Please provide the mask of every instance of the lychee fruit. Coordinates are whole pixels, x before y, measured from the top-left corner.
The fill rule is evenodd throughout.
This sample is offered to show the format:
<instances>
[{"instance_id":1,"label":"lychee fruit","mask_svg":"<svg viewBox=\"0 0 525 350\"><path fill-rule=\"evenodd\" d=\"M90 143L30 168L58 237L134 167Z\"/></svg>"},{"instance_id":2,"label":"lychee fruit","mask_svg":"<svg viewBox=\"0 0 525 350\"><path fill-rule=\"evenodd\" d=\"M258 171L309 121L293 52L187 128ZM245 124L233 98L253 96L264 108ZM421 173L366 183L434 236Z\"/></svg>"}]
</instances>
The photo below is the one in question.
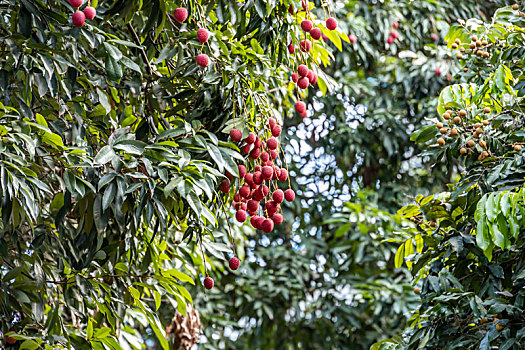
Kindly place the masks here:
<instances>
[{"instance_id":1,"label":"lychee fruit","mask_svg":"<svg viewBox=\"0 0 525 350\"><path fill-rule=\"evenodd\" d=\"M294 83L298 83L297 82L299 79L299 75L296 73L292 73L292 80Z\"/></svg>"},{"instance_id":2,"label":"lychee fruit","mask_svg":"<svg viewBox=\"0 0 525 350\"><path fill-rule=\"evenodd\" d=\"M250 194L250 188L249 186L245 184L246 185L241 186L239 190L239 193L242 198L248 198Z\"/></svg>"},{"instance_id":3,"label":"lychee fruit","mask_svg":"<svg viewBox=\"0 0 525 350\"><path fill-rule=\"evenodd\" d=\"M299 66L297 70L297 74L298 73L300 77L306 77L308 74L309 70L307 66L303 64L299 65Z\"/></svg>"},{"instance_id":4,"label":"lychee fruit","mask_svg":"<svg viewBox=\"0 0 525 350\"><path fill-rule=\"evenodd\" d=\"M209 34L207 30L203 28L199 28L197 32L197 38L201 43L205 43L207 42L209 38Z\"/></svg>"},{"instance_id":5,"label":"lychee fruit","mask_svg":"<svg viewBox=\"0 0 525 350\"><path fill-rule=\"evenodd\" d=\"M272 195L273 200L278 203L282 203L284 199L284 192L280 189L278 189L274 191Z\"/></svg>"},{"instance_id":6,"label":"lychee fruit","mask_svg":"<svg viewBox=\"0 0 525 350\"><path fill-rule=\"evenodd\" d=\"M252 144L254 143L256 139L256 135L252 132L251 131L247 137L246 137L244 141L248 144Z\"/></svg>"},{"instance_id":7,"label":"lychee fruit","mask_svg":"<svg viewBox=\"0 0 525 350\"><path fill-rule=\"evenodd\" d=\"M82 27L85 23L86 18L84 12L77 10L72 16L72 22L75 27Z\"/></svg>"},{"instance_id":8,"label":"lychee fruit","mask_svg":"<svg viewBox=\"0 0 525 350\"><path fill-rule=\"evenodd\" d=\"M264 219L264 220L261 224L261 229L266 233L270 233L274 228L274 222L270 219Z\"/></svg>"},{"instance_id":9,"label":"lychee fruit","mask_svg":"<svg viewBox=\"0 0 525 350\"><path fill-rule=\"evenodd\" d=\"M210 277L206 277L204 280L204 287L209 290L213 288L214 284L214 280Z\"/></svg>"},{"instance_id":10,"label":"lychee fruit","mask_svg":"<svg viewBox=\"0 0 525 350\"><path fill-rule=\"evenodd\" d=\"M394 39L398 39L399 37L399 32L397 30L393 29L390 34L390 37L391 35Z\"/></svg>"},{"instance_id":11,"label":"lychee fruit","mask_svg":"<svg viewBox=\"0 0 525 350\"><path fill-rule=\"evenodd\" d=\"M255 215L251 217L250 221L251 225L255 228L257 228L256 225L256 221L258 217L259 216Z\"/></svg>"},{"instance_id":12,"label":"lychee fruit","mask_svg":"<svg viewBox=\"0 0 525 350\"><path fill-rule=\"evenodd\" d=\"M267 140L267 146L270 150L274 150L278 147L278 143L277 139L273 138L271 138Z\"/></svg>"},{"instance_id":13,"label":"lychee fruit","mask_svg":"<svg viewBox=\"0 0 525 350\"><path fill-rule=\"evenodd\" d=\"M269 194L269 190L268 186L265 185L261 185L263 186L260 186L260 190L261 190L264 197L265 197Z\"/></svg>"},{"instance_id":14,"label":"lychee fruit","mask_svg":"<svg viewBox=\"0 0 525 350\"><path fill-rule=\"evenodd\" d=\"M389 36L387 40L388 45L389 44L393 44L393 43L395 39L391 36Z\"/></svg>"},{"instance_id":15,"label":"lychee fruit","mask_svg":"<svg viewBox=\"0 0 525 350\"><path fill-rule=\"evenodd\" d=\"M14 333L12 332L5 334L5 341L6 343L11 345L16 344L17 341L18 340L12 337L8 335Z\"/></svg>"},{"instance_id":16,"label":"lychee fruit","mask_svg":"<svg viewBox=\"0 0 525 350\"><path fill-rule=\"evenodd\" d=\"M432 33L431 36L431 40L434 41L434 42L439 40L439 36L435 33Z\"/></svg>"},{"instance_id":17,"label":"lychee fruit","mask_svg":"<svg viewBox=\"0 0 525 350\"><path fill-rule=\"evenodd\" d=\"M74 8L78 8L83 5L84 0L69 0L70 5Z\"/></svg>"},{"instance_id":18,"label":"lychee fruit","mask_svg":"<svg viewBox=\"0 0 525 350\"><path fill-rule=\"evenodd\" d=\"M274 214L272 217L272 219L275 225L280 225L283 221L283 215L281 214Z\"/></svg>"},{"instance_id":19,"label":"lychee fruit","mask_svg":"<svg viewBox=\"0 0 525 350\"><path fill-rule=\"evenodd\" d=\"M238 166L239 178L242 179L245 177L247 171L245 166L241 164L239 165Z\"/></svg>"},{"instance_id":20,"label":"lychee fruit","mask_svg":"<svg viewBox=\"0 0 525 350\"><path fill-rule=\"evenodd\" d=\"M277 124L276 120L272 117L270 117L268 121L270 128L272 128L277 125Z\"/></svg>"},{"instance_id":21,"label":"lychee fruit","mask_svg":"<svg viewBox=\"0 0 525 350\"><path fill-rule=\"evenodd\" d=\"M295 50L294 44L292 43L290 43L288 47L289 52L290 54L294 54Z\"/></svg>"},{"instance_id":22,"label":"lychee fruit","mask_svg":"<svg viewBox=\"0 0 525 350\"><path fill-rule=\"evenodd\" d=\"M300 114L300 115L302 118L306 118L307 116L307 111L305 111L305 112Z\"/></svg>"},{"instance_id":23,"label":"lychee fruit","mask_svg":"<svg viewBox=\"0 0 525 350\"><path fill-rule=\"evenodd\" d=\"M278 178L279 181L283 182L287 180L288 178L288 171L286 169L282 168L281 167L280 172Z\"/></svg>"},{"instance_id":24,"label":"lychee fruit","mask_svg":"<svg viewBox=\"0 0 525 350\"><path fill-rule=\"evenodd\" d=\"M254 183L253 178L253 174L251 173L246 173L245 177L244 178L246 183L250 185L253 185Z\"/></svg>"},{"instance_id":25,"label":"lychee fruit","mask_svg":"<svg viewBox=\"0 0 525 350\"><path fill-rule=\"evenodd\" d=\"M209 63L209 59L207 55L205 54L199 54L196 59L197 64L202 67L207 67Z\"/></svg>"},{"instance_id":26,"label":"lychee fruit","mask_svg":"<svg viewBox=\"0 0 525 350\"><path fill-rule=\"evenodd\" d=\"M183 22L187 19L188 15L188 12L186 8L176 8L174 11L174 16L175 20L179 22Z\"/></svg>"},{"instance_id":27,"label":"lychee fruit","mask_svg":"<svg viewBox=\"0 0 525 350\"><path fill-rule=\"evenodd\" d=\"M352 43L356 43L357 41L357 36L353 34L352 33L349 37L350 42Z\"/></svg>"},{"instance_id":28,"label":"lychee fruit","mask_svg":"<svg viewBox=\"0 0 525 350\"><path fill-rule=\"evenodd\" d=\"M291 189L286 189L288 190L284 191L284 198L289 202L293 201L295 198L295 194L293 190Z\"/></svg>"},{"instance_id":29,"label":"lychee fruit","mask_svg":"<svg viewBox=\"0 0 525 350\"><path fill-rule=\"evenodd\" d=\"M249 154L251 149L251 145L249 144L247 144L243 146L242 149L244 154Z\"/></svg>"},{"instance_id":30,"label":"lychee fruit","mask_svg":"<svg viewBox=\"0 0 525 350\"><path fill-rule=\"evenodd\" d=\"M89 6L84 9L84 13L87 19L91 20L95 18L96 14L96 9L90 6Z\"/></svg>"},{"instance_id":31,"label":"lychee fruit","mask_svg":"<svg viewBox=\"0 0 525 350\"><path fill-rule=\"evenodd\" d=\"M436 68L435 70L435 74L436 76L440 76L441 74L441 72L439 68Z\"/></svg>"},{"instance_id":32,"label":"lychee fruit","mask_svg":"<svg viewBox=\"0 0 525 350\"><path fill-rule=\"evenodd\" d=\"M399 22L397 21L396 20L393 24L393 28L397 29L399 26Z\"/></svg>"},{"instance_id":33,"label":"lychee fruit","mask_svg":"<svg viewBox=\"0 0 525 350\"><path fill-rule=\"evenodd\" d=\"M324 41L328 40L328 38L324 33L323 36L322 35Z\"/></svg>"},{"instance_id":34,"label":"lychee fruit","mask_svg":"<svg viewBox=\"0 0 525 350\"><path fill-rule=\"evenodd\" d=\"M262 144L262 142L260 138L258 137L256 137L256 140L254 142L254 147L256 148L260 148Z\"/></svg>"},{"instance_id":35,"label":"lychee fruit","mask_svg":"<svg viewBox=\"0 0 525 350\"><path fill-rule=\"evenodd\" d=\"M240 260L236 257L232 257L229 261L229 266L231 270L237 270L239 268L240 264Z\"/></svg>"},{"instance_id":36,"label":"lychee fruit","mask_svg":"<svg viewBox=\"0 0 525 350\"><path fill-rule=\"evenodd\" d=\"M269 166L264 166L262 169L262 173L263 177L265 180L269 180L272 179L273 175L273 168Z\"/></svg>"},{"instance_id":37,"label":"lychee fruit","mask_svg":"<svg viewBox=\"0 0 525 350\"><path fill-rule=\"evenodd\" d=\"M247 217L246 211L241 209L236 212L236 220L241 223L245 222L245 221Z\"/></svg>"},{"instance_id":38,"label":"lychee fruit","mask_svg":"<svg viewBox=\"0 0 525 350\"><path fill-rule=\"evenodd\" d=\"M268 152L264 151L263 153L262 151L260 158L262 162L266 162L268 161L270 157Z\"/></svg>"},{"instance_id":39,"label":"lychee fruit","mask_svg":"<svg viewBox=\"0 0 525 350\"><path fill-rule=\"evenodd\" d=\"M270 150L270 157L275 160L277 158L278 154L276 150Z\"/></svg>"},{"instance_id":40,"label":"lychee fruit","mask_svg":"<svg viewBox=\"0 0 525 350\"><path fill-rule=\"evenodd\" d=\"M263 218L265 217L257 216L256 217L255 221L254 219L254 223L253 227L260 230L262 229L262 224L265 219Z\"/></svg>"},{"instance_id":41,"label":"lychee fruit","mask_svg":"<svg viewBox=\"0 0 525 350\"><path fill-rule=\"evenodd\" d=\"M230 187L230 181L227 179L223 179L219 187L220 191L226 194L227 192L228 194L230 190L229 185Z\"/></svg>"},{"instance_id":42,"label":"lychee fruit","mask_svg":"<svg viewBox=\"0 0 525 350\"><path fill-rule=\"evenodd\" d=\"M261 153L261 149L260 148L257 148L253 149L250 153L250 155L249 155L251 159L255 159L259 158L259 157Z\"/></svg>"},{"instance_id":43,"label":"lychee fruit","mask_svg":"<svg viewBox=\"0 0 525 350\"><path fill-rule=\"evenodd\" d=\"M282 131L282 127L278 125L277 125L271 129L272 136L277 137L281 135Z\"/></svg>"},{"instance_id":44,"label":"lychee fruit","mask_svg":"<svg viewBox=\"0 0 525 350\"><path fill-rule=\"evenodd\" d=\"M254 183L258 185L262 184L263 179L262 174L260 171L256 171L253 176L253 179Z\"/></svg>"},{"instance_id":45,"label":"lychee fruit","mask_svg":"<svg viewBox=\"0 0 525 350\"><path fill-rule=\"evenodd\" d=\"M247 202L247 210L252 212L256 211L259 207L260 203L257 201L252 199Z\"/></svg>"},{"instance_id":46,"label":"lychee fruit","mask_svg":"<svg viewBox=\"0 0 525 350\"><path fill-rule=\"evenodd\" d=\"M310 34L313 39L318 40L322 37L322 33L320 29L318 28L313 28L312 30L311 28Z\"/></svg>"},{"instance_id":47,"label":"lychee fruit","mask_svg":"<svg viewBox=\"0 0 525 350\"><path fill-rule=\"evenodd\" d=\"M307 39L306 40L302 40L300 43L300 47L303 52L309 52L311 49L311 41Z\"/></svg>"},{"instance_id":48,"label":"lychee fruit","mask_svg":"<svg viewBox=\"0 0 525 350\"><path fill-rule=\"evenodd\" d=\"M308 20L303 20L301 23L301 28L306 32L310 32L312 30L313 26L313 25L312 21Z\"/></svg>"},{"instance_id":49,"label":"lychee fruit","mask_svg":"<svg viewBox=\"0 0 525 350\"><path fill-rule=\"evenodd\" d=\"M280 168L274 165L273 168L273 175L272 179L278 179L278 177L280 174Z\"/></svg>"},{"instance_id":50,"label":"lychee fruit","mask_svg":"<svg viewBox=\"0 0 525 350\"><path fill-rule=\"evenodd\" d=\"M300 114L305 112L306 110L306 105L303 101L299 101L295 103L295 111Z\"/></svg>"},{"instance_id":51,"label":"lychee fruit","mask_svg":"<svg viewBox=\"0 0 525 350\"><path fill-rule=\"evenodd\" d=\"M309 85L309 81L308 78L304 77L299 79L297 84L299 88L303 89L307 89Z\"/></svg>"},{"instance_id":52,"label":"lychee fruit","mask_svg":"<svg viewBox=\"0 0 525 350\"><path fill-rule=\"evenodd\" d=\"M231 130L230 130L229 134L232 141L237 142L241 140L242 138L242 132L238 129L233 129Z\"/></svg>"},{"instance_id":53,"label":"lychee fruit","mask_svg":"<svg viewBox=\"0 0 525 350\"><path fill-rule=\"evenodd\" d=\"M326 20L326 28L330 30L335 30L337 27L337 22L335 18L331 17Z\"/></svg>"}]
</instances>

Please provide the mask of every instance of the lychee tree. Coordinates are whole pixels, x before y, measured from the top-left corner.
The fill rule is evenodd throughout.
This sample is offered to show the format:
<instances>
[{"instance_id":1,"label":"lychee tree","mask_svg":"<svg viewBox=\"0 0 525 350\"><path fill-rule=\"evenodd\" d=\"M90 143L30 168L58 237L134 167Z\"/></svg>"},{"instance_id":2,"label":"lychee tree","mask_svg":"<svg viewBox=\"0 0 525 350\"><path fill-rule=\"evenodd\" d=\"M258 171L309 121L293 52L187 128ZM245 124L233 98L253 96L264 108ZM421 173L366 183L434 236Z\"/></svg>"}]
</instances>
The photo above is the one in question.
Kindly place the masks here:
<instances>
[{"instance_id":1,"label":"lychee tree","mask_svg":"<svg viewBox=\"0 0 525 350\"><path fill-rule=\"evenodd\" d=\"M331 37L348 39L339 29L329 30L323 18L315 18L302 8L289 14L290 1L232 1L101 1L3 0L0 22L0 63L0 171L2 199L0 229L0 324L3 346L29 348L145 348L144 340L156 342L161 349L170 348L163 329L175 310L183 314L192 299L190 292L203 293L194 287L220 288L211 275L217 260L230 258L231 270L238 269L242 250L236 249L235 242L242 244L242 236L229 229L235 189L240 187L241 168L253 172L257 166L272 168L263 181L274 186L264 208L270 226L282 219L277 201L293 200L289 182L285 182L282 169L286 167L278 142L283 116L305 92L279 88L300 62L315 70L320 89L325 92L329 79L319 66L329 64L332 50L321 40L311 44L310 51L291 55L288 43L309 40L299 24L306 16ZM261 158L266 148L277 153L275 165ZM234 129L240 132L242 143L234 143L229 132ZM220 186L226 178L236 184L230 187ZM274 187L281 179L282 189Z\"/></svg>"},{"instance_id":2,"label":"lychee tree","mask_svg":"<svg viewBox=\"0 0 525 350\"><path fill-rule=\"evenodd\" d=\"M395 260L396 267L406 264L414 278L414 291L421 297L421 304L412 314L408 328L397 337L377 343L372 349L522 349L525 345L524 297L525 257L523 250L525 226L523 160L522 147L524 140L524 86L523 75L525 40L523 33L525 15L521 3L497 9L492 19L486 22L476 18L458 19L459 24L451 28L446 38L449 49L453 51L462 65L457 84L444 88L439 97L437 115L428 119L430 123L413 133L412 140L429 146L426 154L436 163L458 164L458 180L445 192L417 196L413 203L400 209L399 214L412 222L405 226Z\"/></svg>"}]
</instances>

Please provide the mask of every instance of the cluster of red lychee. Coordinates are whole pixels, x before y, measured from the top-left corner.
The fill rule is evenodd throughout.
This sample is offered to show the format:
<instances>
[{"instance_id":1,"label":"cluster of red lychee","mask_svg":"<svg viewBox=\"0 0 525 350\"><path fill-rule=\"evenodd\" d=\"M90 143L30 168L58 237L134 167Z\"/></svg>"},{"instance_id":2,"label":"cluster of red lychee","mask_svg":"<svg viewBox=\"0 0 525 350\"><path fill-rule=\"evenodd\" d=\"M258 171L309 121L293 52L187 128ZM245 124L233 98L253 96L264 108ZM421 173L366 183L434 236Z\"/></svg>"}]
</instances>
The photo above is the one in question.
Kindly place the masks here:
<instances>
[{"instance_id":1,"label":"cluster of red lychee","mask_svg":"<svg viewBox=\"0 0 525 350\"><path fill-rule=\"evenodd\" d=\"M185 21L188 17L188 12L186 8L180 7L182 8L176 8L173 15L176 21L181 23ZM199 28L197 31L197 38L199 42L203 44L207 42L209 38L209 33L207 29L203 28ZM199 54L196 58L196 63L200 66L204 68L208 66L210 61L209 58L206 54Z\"/></svg>"},{"instance_id":2,"label":"cluster of red lychee","mask_svg":"<svg viewBox=\"0 0 525 350\"><path fill-rule=\"evenodd\" d=\"M74 26L80 28L85 24L86 19L91 20L95 18L96 14L96 9L90 6L90 1L83 11L80 10L80 8L83 4L85 0L69 0L70 5L76 10L72 16L72 22Z\"/></svg>"},{"instance_id":3,"label":"cluster of red lychee","mask_svg":"<svg viewBox=\"0 0 525 350\"><path fill-rule=\"evenodd\" d=\"M312 41L307 38L310 37L313 41L322 39L327 40L319 27L314 27L314 23L311 19L309 5L308 1L302 0L302 7L306 14L306 18L301 23L301 29L305 34L305 38L300 41L300 50L305 53L308 53L312 47ZM301 89L306 89L310 86L314 86L317 82L317 74L305 64L298 65L297 72L292 73L292 81ZM295 111L303 118L307 116L306 105L302 100L295 103ZM329 30L335 30L337 27L337 22L335 18L329 17L325 22L325 27ZM292 41L288 48L290 53L295 53L295 47ZM292 5L290 5L289 12L290 14L294 15L294 10ZM358 37L352 36L352 42L356 42Z\"/></svg>"},{"instance_id":4,"label":"cluster of red lychee","mask_svg":"<svg viewBox=\"0 0 525 350\"><path fill-rule=\"evenodd\" d=\"M397 30L398 27L399 29L399 22L397 21L395 21L392 26L393 27L388 38L387 39L387 43L389 44L393 44L399 37L399 33Z\"/></svg>"}]
</instances>

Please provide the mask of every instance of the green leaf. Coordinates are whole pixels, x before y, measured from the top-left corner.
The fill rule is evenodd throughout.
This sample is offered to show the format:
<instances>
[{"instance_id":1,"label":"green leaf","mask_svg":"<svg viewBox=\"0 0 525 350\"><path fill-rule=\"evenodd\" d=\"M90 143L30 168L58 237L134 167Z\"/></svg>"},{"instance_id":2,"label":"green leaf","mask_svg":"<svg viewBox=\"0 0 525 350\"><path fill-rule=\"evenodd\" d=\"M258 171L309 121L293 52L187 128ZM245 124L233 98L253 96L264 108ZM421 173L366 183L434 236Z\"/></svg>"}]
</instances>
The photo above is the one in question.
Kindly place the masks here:
<instances>
[{"instance_id":1,"label":"green leaf","mask_svg":"<svg viewBox=\"0 0 525 350\"><path fill-rule=\"evenodd\" d=\"M123 75L122 69L119 63L112 57L107 55L105 63L105 69L109 80L115 82L119 82Z\"/></svg>"},{"instance_id":2,"label":"green leaf","mask_svg":"<svg viewBox=\"0 0 525 350\"><path fill-rule=\"evenodd\" d=\"M111 147L111 146L107 145L103 147L102 147L95 157L94 161L99 164L106 164L111 161L117 156Z\"/></svg>"}]
</instances>

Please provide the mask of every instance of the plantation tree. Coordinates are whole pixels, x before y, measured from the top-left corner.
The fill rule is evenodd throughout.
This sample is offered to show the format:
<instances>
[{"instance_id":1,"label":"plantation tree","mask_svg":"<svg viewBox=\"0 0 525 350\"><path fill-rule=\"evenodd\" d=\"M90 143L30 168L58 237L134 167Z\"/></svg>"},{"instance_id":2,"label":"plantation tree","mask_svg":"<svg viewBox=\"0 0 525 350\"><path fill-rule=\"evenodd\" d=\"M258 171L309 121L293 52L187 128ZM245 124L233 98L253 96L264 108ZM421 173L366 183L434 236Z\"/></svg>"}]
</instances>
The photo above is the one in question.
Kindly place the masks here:
<instances>
[{"instance_id":1,"label":"plantation tree","mask_svg":"<svg viewBox=\"0 0 525 350\"><path fill-rule=\"evenodd\" d=\"M458 164L460 172L457 183L450 185L448 191L416 197L414 203L401 209L400 214L414 223L405 226L403 241L395 255L396 266L407 265L415 279L415 292L421 296L420 306L413 313L407 329L397 337L377 343L372 349L522 349L525 345L524 299L525 257L523 250L525 219L523 179L524 107L523 54L525 50L525 38L523 28L525 13L519 4L498 9L491 20L485 22L475 18L458 20L459 24L450 28L446 40L464 69L458 76L459 82L443 89L439 97L438 116L432 118L432 124L420 128L412 134L412 140L430 146L426 152L435 163Z\"/></svg>"},{"instance_id":2,"label":"plantation tree","mask_svg":"<svg viewBox=\"0 0 525 350\"><path fill-rule=\"evenodd\" d=\"M305 39L300 24L307 17L331 39L349 40L339 29L328 30L323 19L303 10L289 15L289 1L139 1L103 1L1 0L0 141L1 220L0 225L0 319L3 346L29 348L145 348L144 341L164 349L170 347L164 331L176 309L183 315L194 294L203 293L202 285L211 289L212 281L208 276L217 261L235 253L232 242L244 239L237 230L230 231L224 221L231 213L229 205L242 164L250 171L263 161L255 155L279 133L268 126L270 116L279 124L283 115L305 92L295 92L293 84L280 88L300 61L317 73L318 87L325 92L330 82L318 64L328 65L332 50L322 41L311 42L311 49L290 51L287 44ZM237 129L244 140L252 131L259 139L240 152L241 143L233 143L228 135L231 129ZM218 187L229 176L233 186ZM214 289L227 290L217 282Z\"/></svg>"}]
</instances>

